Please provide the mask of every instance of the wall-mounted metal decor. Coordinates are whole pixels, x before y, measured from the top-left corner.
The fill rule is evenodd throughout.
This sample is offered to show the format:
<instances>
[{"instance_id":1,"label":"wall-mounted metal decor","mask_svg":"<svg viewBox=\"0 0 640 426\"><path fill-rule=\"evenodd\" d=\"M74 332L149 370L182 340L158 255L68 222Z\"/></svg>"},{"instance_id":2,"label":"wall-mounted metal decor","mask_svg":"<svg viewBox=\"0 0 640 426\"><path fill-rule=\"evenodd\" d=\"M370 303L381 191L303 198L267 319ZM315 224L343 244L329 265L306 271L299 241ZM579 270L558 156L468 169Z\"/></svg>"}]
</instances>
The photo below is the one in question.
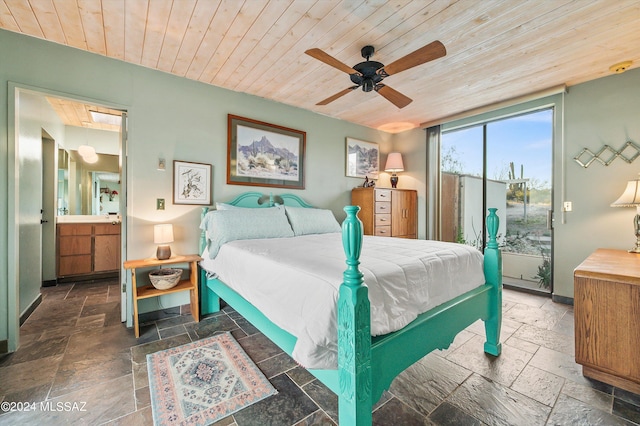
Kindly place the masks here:
<instances>
[{"instance_id":1,"label":"wall-mounted metal decor","mask_svg":"<svg viewBox=\"0 0 640 426\"><path fill-rule=\"evenodd\" d=\"M640 155L640 146L629 140L623 146L620 150L616 150L608 145L604 145L596 154L587 148L584 148L578 155L574 157L574 160L583 167L586 168L595 161L597 161L606 167L613 162L616 158L620 158L630 164Z\"/></svg>"}]
</instances>

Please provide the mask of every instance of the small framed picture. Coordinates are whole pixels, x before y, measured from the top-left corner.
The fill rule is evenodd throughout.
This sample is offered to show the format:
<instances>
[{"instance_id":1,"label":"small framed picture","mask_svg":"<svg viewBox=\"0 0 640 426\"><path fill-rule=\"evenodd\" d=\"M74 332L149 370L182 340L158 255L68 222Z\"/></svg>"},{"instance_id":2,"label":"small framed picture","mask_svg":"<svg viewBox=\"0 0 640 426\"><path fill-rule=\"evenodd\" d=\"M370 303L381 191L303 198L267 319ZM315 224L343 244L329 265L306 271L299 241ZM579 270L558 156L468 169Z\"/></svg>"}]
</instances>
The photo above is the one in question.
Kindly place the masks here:
<instances>
[{"instance_id":1,"label":"small framed picture","mask_svg":"<svg viewBox=\"0 0 640 426\"><path fill-rule=\"evenodd\" d=\"M212 166L209 164L189 162L174 160L173 193L173 204L201 205L211 205L212 199Z\"/></svg>"},{"instance_id":2,"label":"small framed picture","mask_svg":"<svg viewBox=\"0 0 640 426\"><path fill-rule=\"evenodd\" d=\"M369 142L347 137L346 140L346 176L350 177L378 179L379 169L379 149L377 143Z\"/></svg>"},{"instance_id":3,"label":"small framed picture","mask_svg":"<svg viewBox=\"0 0 640 426\"><path fill-rule=\"evenodd\" d=\"M304 189L305 159L305 152L306 132L229 114L228 119L228 146L227 169L227 184L273 187L295 189Z\"/></svg>"}]
</instances>

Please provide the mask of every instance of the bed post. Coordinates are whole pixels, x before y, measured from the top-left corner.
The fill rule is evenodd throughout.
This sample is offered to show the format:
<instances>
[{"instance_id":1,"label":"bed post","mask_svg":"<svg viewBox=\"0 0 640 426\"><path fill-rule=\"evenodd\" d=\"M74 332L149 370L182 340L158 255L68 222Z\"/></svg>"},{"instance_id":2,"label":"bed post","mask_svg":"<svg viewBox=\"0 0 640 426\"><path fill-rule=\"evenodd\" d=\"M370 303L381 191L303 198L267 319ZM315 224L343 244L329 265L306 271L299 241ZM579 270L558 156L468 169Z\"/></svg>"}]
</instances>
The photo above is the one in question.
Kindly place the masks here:
<instances>
[{"instance_id":1,"label":"bed post","mask_svg":"<svg viewBox=\"0 0 640 426\"><path fill-rule=\"evenodd\" d=\"M220 298L211 290L207 287L207 272L199 266L200 274L200 279L199 283L200 287L199 292L201 300L200 310L201 316L220 311ZM204 229L201 232L199 247L199 253L203 253L206 243L206 235ZM209 211L209 207L202 207L201 222Z\"/></svg>"},{"instance_id":2,"label":"bed post","mask_svg":"<svg viewBox=\"0 0 640 426\"><path fill-rule=\"evenodd\" d=\"M489 237L485 250L484 257L484 271L487 284L492 286L490 297L489 316L485 323L485 330L487 339L484 345L484 351L489 354L496 356L500 355L501 350L500 335L502 316L502 262L500 250L496 239L499 226L499 219L496 214L497 208L489 208L489 214L486 220L487 230Z\"/></svg>"},{"instance_id":3,"label":"bed post","mask_svg":"<svg viewBox=\"0 0 640 426\"><path fill-rule=\"evenodd\" d=\"M368 289L364 284L363 275L358 268L363 237L362 222L357 218L358 206L347 206L343 209L348 214L342 225L342 237L346 258L347 268L343 275L344 280L339 290L338 311L338 332L339 420L340 425L372 425L372 416L371 337L370 328L370 305L368 297Z\"/></svg>"}]
</instances>

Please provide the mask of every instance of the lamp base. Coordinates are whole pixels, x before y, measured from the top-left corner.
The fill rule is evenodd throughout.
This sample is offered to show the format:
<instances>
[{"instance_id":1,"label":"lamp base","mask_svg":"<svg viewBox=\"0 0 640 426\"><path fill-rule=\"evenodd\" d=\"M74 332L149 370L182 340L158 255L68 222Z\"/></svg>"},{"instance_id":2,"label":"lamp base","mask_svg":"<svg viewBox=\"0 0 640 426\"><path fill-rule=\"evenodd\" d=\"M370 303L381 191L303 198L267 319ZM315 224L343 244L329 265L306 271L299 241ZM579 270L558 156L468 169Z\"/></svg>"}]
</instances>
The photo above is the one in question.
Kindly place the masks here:
<instances>
[{"instance_id":1,"label":"lamp base","mask_svg":"<svg viewBox=\"0 0 640 426\"><path fill-rule=\"evenodd\" d=\"M640 253L640 214L636 214L634 218L634 230L636 237L636 242L635 247L629 250L628 251L628 252L633 253Z\"/></svg>"},{"instance_id":2,"label":"lamp base","mask_svg":"<svg viewBox=\"0 0 640 426\"><path fill-rule=\"evenodd\" d=\"M392 188L396 188L397 186L398 180L398 176L396 174L392 174L392 177L391 175L390 180Z\"/></svg>"},{"instance_id":3,"label":"lamp base","mask_svg":"<svg viewBox=\"0 0 640 426\"><path fill-rule=\"evenodd\" d=\"M171 256L171 250L169 245L159 245L157 249L156 256L157 260L165 260L170 258Z\"/></svg>"}]
</instances>

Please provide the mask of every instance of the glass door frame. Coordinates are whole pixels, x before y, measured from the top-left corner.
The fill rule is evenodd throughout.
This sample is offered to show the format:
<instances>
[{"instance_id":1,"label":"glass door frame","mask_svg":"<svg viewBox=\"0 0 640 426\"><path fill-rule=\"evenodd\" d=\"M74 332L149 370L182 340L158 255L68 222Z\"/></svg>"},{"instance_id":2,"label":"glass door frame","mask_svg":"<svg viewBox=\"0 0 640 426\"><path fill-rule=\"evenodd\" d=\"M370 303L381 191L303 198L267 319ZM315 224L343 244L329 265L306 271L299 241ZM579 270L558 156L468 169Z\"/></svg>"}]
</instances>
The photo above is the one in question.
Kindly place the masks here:
<instances>
[{"instance_id":1,"label":"glass door frame","mask_svg":"<svg viewBox=\"0 0 640 426\"><path fill-rule=\"evenodd\" d=\"M427 166L426 171L427 193L427 222L427 238L439 240L442 234L441 219L441 199L442 183L440 177L440 150L441 134L446 131L457 130L512 117L547 109L553 109L552 150L551 212L555 212L555 206L565 198L564 129L563 123L564 115L564 92L521 103L466 117L427 128ZM552 238L550 257L551 265L551 276L550 293L544 292L543 294L553 295L553 277L554 243ZM564 223L565 219L565 213L563 210L560 215L552 214L551 223L555 222L555 215ZM483 172L483 186L486 193L486 163ZM486 201L483 195L483 209L486 209Z\"/></svg>"}]
</instances>

